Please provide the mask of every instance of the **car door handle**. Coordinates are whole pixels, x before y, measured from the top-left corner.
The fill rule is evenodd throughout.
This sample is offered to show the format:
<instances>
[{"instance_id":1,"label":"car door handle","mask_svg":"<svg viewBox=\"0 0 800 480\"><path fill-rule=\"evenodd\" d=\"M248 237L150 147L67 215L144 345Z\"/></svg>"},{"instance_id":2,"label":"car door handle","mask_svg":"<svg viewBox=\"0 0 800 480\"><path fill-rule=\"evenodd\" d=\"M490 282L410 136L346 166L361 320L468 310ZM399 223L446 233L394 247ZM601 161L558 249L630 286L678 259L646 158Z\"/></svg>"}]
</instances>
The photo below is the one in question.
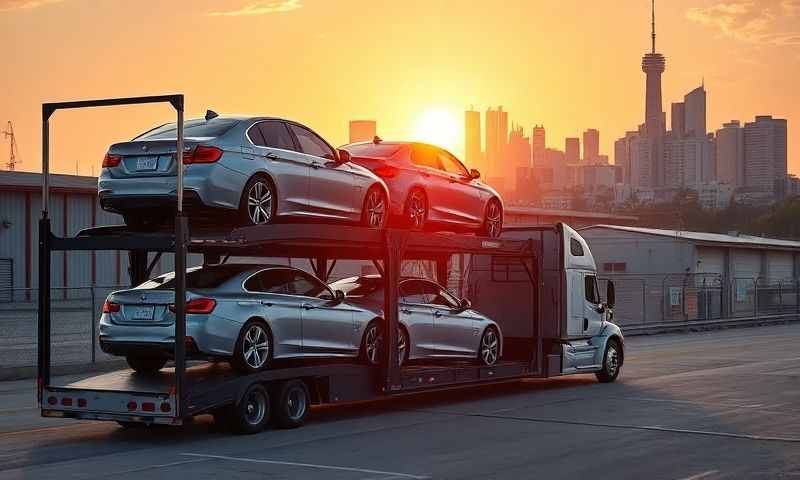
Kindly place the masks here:
<instances>
[{"instance_id":1,"label":"car door handle","mask_svg":"<svg viewBox=\"0 0 800 480\"><path fill-rule=\"evenodd\" d=\"M265 301L261 301L260 303L265 306L269 307L273 306L273 303L271 302Z\"/></svg>"},{"instance_id":2,"label":"car door handle","mask_svg":"<svg viewBox=\"0 0 800 480\"><path fill-rule=\"evenodd\" d=\"M437 311L434 311L433 315L436 317L441 317L443 315L441 311L435 310Z\"/></svg>"},{"instance_id":3,"label":"car door handle","mask_svg":"<svg viewBox=\"0 0 800 480\"><path fill-rule=\"evenodd\" d=\"M405 314L410 314L411 312L411 310L406 308L402 308L400 311Z\"/></svg>"},{"instance_id":4,"label":"car door handle","mask_svg":"<svg viewBox=\"0 0 800 480\"><path fill-rule=\"evenodd\" d=\"M315 308L315 306L309 303L303 303L302 306L305 310L310 310Z\"/></svg>"},{"instance_id":5,"label":"car door handle","mask_svg":"<svg viewBox=\"0 0 800 480\"><path fill-rule=\"evenodd\" d=\"M280 157L274 153L270 152L266 154L266 158L267 158L271 160L279 160L280 158Z\"/></svg>"},{"instance_id":6,"label":"car door handle","mask_svg":"<svg viewBox=\"0 0 800 480\"><path fill-rule=\"evenodd\" d=\"M311 168L318 169L323 167L324 166L320 163L318 162L315 162L311 163Z\"/></svg>"}]
</instances>

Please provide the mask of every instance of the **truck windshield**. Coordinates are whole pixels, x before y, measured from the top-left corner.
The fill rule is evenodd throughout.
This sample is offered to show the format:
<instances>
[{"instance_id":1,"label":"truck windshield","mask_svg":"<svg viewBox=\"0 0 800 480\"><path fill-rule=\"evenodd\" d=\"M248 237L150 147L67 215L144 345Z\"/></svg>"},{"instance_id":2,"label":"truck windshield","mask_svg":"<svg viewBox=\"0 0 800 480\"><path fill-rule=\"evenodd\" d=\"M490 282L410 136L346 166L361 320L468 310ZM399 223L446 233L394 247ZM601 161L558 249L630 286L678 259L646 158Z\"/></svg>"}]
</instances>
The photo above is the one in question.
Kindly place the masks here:
<instances>
[{"instance_id":1,"label":"truck windshield","mask_svg":"<svg viewBox=\"0 0 800 480\"><path fill-rule=\"evenodd\" d=\"M240 121L236 119L216 118L208 121L201 119L188 120L184 122L184 137L218 137L224 134ZM134 140L145 139L171 139L176 138L176 122L169 123L148 131L134 138Z\"/></svg>"}]
</instances>

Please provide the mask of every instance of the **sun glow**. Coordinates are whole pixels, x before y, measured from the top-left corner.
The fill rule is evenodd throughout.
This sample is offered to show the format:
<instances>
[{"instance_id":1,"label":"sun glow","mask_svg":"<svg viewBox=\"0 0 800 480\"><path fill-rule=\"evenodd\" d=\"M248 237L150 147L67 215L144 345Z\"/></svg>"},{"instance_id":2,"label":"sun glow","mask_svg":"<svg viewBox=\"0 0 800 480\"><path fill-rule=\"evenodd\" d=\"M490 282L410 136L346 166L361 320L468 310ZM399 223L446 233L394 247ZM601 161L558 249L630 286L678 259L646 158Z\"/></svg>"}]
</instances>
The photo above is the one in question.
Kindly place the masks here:
<instances>
[{"instance_id":1,"label":"sun glow","mask_svg":"<svg viewBox=\"0 0 800 480\"><path fill-rule=\"evenodd\" d=\"M443 147L452 151L457 147L460 136L461 126L456 115L450 110L443 108L432 108L423 112L417 119L415 123L414 136L415 140Z\"/></svg>"}]
</instances>

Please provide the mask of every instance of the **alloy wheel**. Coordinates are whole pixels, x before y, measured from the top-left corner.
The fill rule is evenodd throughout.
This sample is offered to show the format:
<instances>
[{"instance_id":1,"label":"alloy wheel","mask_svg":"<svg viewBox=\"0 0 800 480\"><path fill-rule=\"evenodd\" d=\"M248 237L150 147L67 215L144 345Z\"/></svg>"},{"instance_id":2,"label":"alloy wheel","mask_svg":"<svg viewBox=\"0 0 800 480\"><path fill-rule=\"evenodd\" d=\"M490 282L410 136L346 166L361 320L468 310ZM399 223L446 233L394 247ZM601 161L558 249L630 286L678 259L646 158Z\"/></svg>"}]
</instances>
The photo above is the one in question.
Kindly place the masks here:
<instances>
[{"instance_id":1,"label":"alloy wheel","mask_svg":"<svg viewBox=\"0 0 800 480\"><path fill-rule=\"evenodd\" d=\"M401 366L403 365L405 358L406 350L408 347L407 343L406 336L403 331L399 329L398 331L397 354L398 352L398 365Z\"/></svg>"},{"instance_id":2,"label":"alloy wheel","mask_svg":"<svg viewBox=\"0 0 800 480\"><path fill-rule=\"evenodd\" d=\"M424 225L427 213L426 210L425 198L421 192L415 190L412 194L409 200L408 213L410 224L413 229L421 229Z\"/></svg>"},{"instance_id":3,"label":"alloy wheel","mask_svg":"<svg viewBox=\"0 0 800 480\"><path fill-rule=\"evenodd\" d=\"M244 414L244 420L250 425L258 425L264 420L268 407L268 400L260 389L252 389L247 395L245 399Z\"/></svg>"},{"instance_id":4,"label":"alloy wheel","mask_svg":"<svg viewBox=\"0 0 800 480\"><path fill-rule=\"evenodd\" d=\"M377 325L372 325L367 332L365 342L365 351L368 362L374 365L379 363L379 358L382 341L382 336Z\"/></svg>"},{"instance_id":5,"label":"alloy wheel","mask_svg":"<svg viewBox=\"0 0 800 480\"><path fill-rule=\"evenodd\" d=\"M262 181L258 181L253 184L248 193L248 214L251 222L255 225L265 224L270 222L272 214L272 207L273 197L270 187Z\"/></svg>"},{"instance_id":6,"label":"alloy wheel","mask_svg":"<svg viewBox=\"0 0 800 480\"><path fill-rule=\"evenodd\" d=\"M374 228L380 228L384 226L386 215L386 202L384 196L381 191L377 189L373 189L369 194L366 204L367 226Z\"/></svg>"},{"instance_id":7,"label":"alloy wheel","mask_svg":"<svg viewBox=\"0 0 800 480\"><path fill-rule=\"evenodd\" d=\"M498 357L498 350L499 344L497 334L493 328L489 328L485 332L482 338L480 348L480 356L484 364L488 366L494 365Z\"/></svg>"},{"instance_id":8,"label":"alloy wheel","mask_svg":"<svg viewBox=\"0 0 800 480\"><path fill-rule=\"evenodd\" d=\"M270 350L269 339L267 333L261 325L251 325L248 329L242 340L242 350L244 359L248 366L257 370L264 366L268 359Z\"/></svg>"},{"instance_id":9,"label":"alloy wheel","mask_svg":"<svg viewBox=\"0 0 800 480\"><path fill-rule=\"evenodd\" d=\"M613 344L608 346L606 357L606 365L605 365L608 376L614 376L619 368L619 354L617 350Z\"/></svg>"},{"instance_id":10,"label":"alloy wheel","mask_svg":"<svg viewBox=\"0 0 800 480\"><path fill-rule=\"evenodd\" d=\"M487 208L486 223L486 232L489 237L497 238L501 235L503 221L502 216L502 210L498 202L492 201Z\"/></svg>"}]
</instances>

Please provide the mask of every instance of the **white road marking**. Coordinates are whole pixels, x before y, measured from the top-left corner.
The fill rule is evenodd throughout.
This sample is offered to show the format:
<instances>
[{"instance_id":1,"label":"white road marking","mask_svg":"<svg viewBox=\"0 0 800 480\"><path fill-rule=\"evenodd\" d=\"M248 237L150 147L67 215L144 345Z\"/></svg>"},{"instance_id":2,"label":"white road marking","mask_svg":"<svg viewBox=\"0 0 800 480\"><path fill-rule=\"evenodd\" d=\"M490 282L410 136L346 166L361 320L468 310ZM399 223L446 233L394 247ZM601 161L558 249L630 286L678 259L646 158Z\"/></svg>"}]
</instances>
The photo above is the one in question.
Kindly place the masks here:
<instances>
[{"instance_id":1,"label":"white road marking","mask_svg":"<svg viewBox=\"0 0 800 480\"><path fill-rule=\"evenodd\" d=\"M351 467L346 467L282 461L247 458L194 453L182 453L180 455L242 462L270 464L310 468L326 470L348 471L360 473L371 474L384 475L401 478L409 478L421 480L431 478L429 477L402 473Z\"/></svg>"},{"instance_id":2,"label":"white road marking","mask_svg":"<svg viewBox=\"0 0 800 480\"><path fill-rule=\"evenodd\" d=\"M100 475L103 477L109 477L126 474L139 472L156 469L165 468L181 465L206 461L209 459L198 458L198 459L178 461L161 464L157 464L134 468L126 470L110 472L105 472ZM77 478L90 478L96 475L93 474L81 476Z\"/></svg>"},{"instance_id":3,"label":"white road marking","mask_svg":"<svg viewBox=\"0 0 800 480\"><path fill-rule=\"evenodd\" d=\"M717 470L712 470L700 473L679 479L680 480L699 480L707 477L714 474L719 473L719 471Z\"/></svg>"}]
</instances>

